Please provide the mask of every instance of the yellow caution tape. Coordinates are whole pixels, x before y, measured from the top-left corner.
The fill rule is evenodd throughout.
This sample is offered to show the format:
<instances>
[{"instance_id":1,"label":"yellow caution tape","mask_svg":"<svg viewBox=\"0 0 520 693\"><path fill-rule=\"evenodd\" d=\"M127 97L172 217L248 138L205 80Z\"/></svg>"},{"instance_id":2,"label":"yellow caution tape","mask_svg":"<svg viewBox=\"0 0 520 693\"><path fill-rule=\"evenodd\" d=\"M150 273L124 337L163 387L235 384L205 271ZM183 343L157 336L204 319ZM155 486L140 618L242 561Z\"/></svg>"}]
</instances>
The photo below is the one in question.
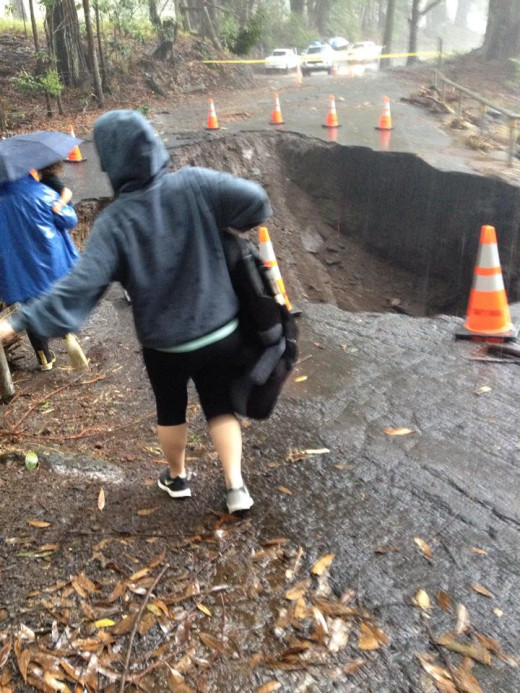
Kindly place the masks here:
<instances>
[{"instance_id":1,"label":"yellow caution tape","mask_svg":"<svg viewBox=\"0 0 520 693\"><path fill-rule=\"evenodd\" d=\"M264 64L267 59L233 59L229 60L208 60L200 61L204 64ZM392 58L418 56L437 56L439 51L419 51L421 52L409 53L398 53L382 54L372 61L364 61L367 62L374 62L377 60L384 58ZM310 56L305 58L305 62L320 62L324 59L320 56L312 57ZM348 61L348 57L339 52L335 60L337 62L344 62Z\"/></svg>"}]
</instances>

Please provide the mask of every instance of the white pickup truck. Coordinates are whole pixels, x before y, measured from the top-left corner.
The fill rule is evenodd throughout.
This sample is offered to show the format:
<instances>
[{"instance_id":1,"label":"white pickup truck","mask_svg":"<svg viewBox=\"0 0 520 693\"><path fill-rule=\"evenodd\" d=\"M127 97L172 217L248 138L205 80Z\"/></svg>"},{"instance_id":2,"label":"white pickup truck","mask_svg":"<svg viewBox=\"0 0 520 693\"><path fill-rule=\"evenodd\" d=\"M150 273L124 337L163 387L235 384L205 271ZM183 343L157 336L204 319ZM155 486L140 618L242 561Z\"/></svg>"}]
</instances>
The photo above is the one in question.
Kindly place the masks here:
<instances>
[{"instance_id":1,"label":"white pickup truck","mask_svg":"<svg viewBox=\"0 0 520 693\"><path fill-rule=\"evenodd\" d=\"M295 50L291 48L278 48L273 50L272 54L265 59L265 72L276 71L283 71L287 73L292 70L296 69L299 63L299 58Z\"/></svg>"}]
</instances>

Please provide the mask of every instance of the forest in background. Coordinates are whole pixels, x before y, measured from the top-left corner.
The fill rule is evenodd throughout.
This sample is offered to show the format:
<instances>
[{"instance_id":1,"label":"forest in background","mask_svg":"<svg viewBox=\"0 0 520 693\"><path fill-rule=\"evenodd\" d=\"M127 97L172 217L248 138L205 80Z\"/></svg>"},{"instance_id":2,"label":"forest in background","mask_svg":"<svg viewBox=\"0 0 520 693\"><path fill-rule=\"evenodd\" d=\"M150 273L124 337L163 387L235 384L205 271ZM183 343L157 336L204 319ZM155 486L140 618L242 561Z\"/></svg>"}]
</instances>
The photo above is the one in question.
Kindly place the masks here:
<instances>
[{"instance_id":1,"label":"forest in background","mask_svg":"<svg viewBox=\"0 0 520 693\"><path fill-rule=\"evenodd\" d=\"M520 53L520 3L516 0L287 0L221 0L217 3L205 0L84 0L78 5L72 0L28 0L28 16L23 0L14 0L6 8L12 19L3 19L2 34L24 27L34 42L35 68L28 70L21 66L20 73L12 78L22 92L39 94L46 100L48 114L52 114L54 101L61 114L63 89L85 87L91 91L98 106L103 107L106 94L110 92L115 66L132 60L135 42L145 45L151 60L165 64L174 63L175 44L183 37L192 36L204 39L207 55L263 56L275 46L294 46L301 50L312 40L341 35L351 41L371 39L383 45L384 52L433 50L441 37L446 50L467 50L477 46L483 60L512 61L512 71L518 71L517 57ZM485 36L479 35L472 26L472 19L479 14L487 19ZM0 101L0 120L7 106ZM417 62L417 56L410 55L407 62ZM385 68L392 61L382 61Z\"/></svg>"}]
</instances>

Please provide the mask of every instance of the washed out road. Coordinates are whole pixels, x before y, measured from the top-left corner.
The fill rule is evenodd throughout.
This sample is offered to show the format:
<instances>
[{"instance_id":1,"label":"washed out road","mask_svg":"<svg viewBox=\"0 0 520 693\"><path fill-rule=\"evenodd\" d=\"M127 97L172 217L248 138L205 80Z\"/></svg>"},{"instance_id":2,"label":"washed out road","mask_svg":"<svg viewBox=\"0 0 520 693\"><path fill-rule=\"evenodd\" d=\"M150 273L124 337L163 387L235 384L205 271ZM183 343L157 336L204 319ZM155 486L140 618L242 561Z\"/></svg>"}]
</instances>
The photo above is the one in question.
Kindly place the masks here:
<instances>
[{"instance_id":1,"label":"washed out road","mask_svg":"<svg viewBox=\"0 0 520 693\"><path fill-rule=\"evenodd\" d=\"M459 637L462 646L475 642L475 633L497 639L499 655L475 662L472 673L485 693L519 693L520 611L520 446L519 419L520 381L517 362L482 361L482 346L453 339L461 320L455 317L413 318L406 315L346 312L328 304L312 304L301 297L301 359L272 418L246 429L245 473L256 504L251 514L255 529L265 537L284 537L304 551L303 565L309 567L323 554L335 554L329 571L334 595L350 594L374 615L388 642L376 651L357 650L366 662L356 675L320 667L277 669L267 677L280 682L282 692L415 693L434 690L431 676L422 670L417 655L446 669L434 640L455 629L459 604L468 611L472 627ZM287 129L322 138L329 93L334 90L340 124L337 142L379 148L378 132L374 130L384 94L391 97L395 127L389 148L420 154L433 165L452 170L469 171L463 152L454 151L449 139L422 112L398 101L403 90L393 78L377 74L364 80L313 75L300 87L293 86L292 77L266 78L265 85L253 92L232 93L224 104L216 99L217 113L227 133L268 128L272 88L278 87ZM168 526L175 538L197 528L205 508L218 507L220 494L218 471L200 469L193 483L196 503L181 508L150 488L153 504L163 503L158 527ZM221 135L204 131L207 101L196 97L166 113L153 114L153 122L169 147ZM109 196L109 190L95 160L91 142L81 146L88 161L66 171L76 200ZM130 308L112 292L99 307L105 317L103 339L108 344L131 339ZM255 691L267 678L243 672L217 691ZM454 669L462 666L462 657L446 652ZM96 316L86 330L95 340ZM417 597L422 589L429 596L429 605ZM131 470L118 483L132 484ZM515 320L520 319L520 306L513 306ZM446 685L446 691L472 690Z\"/></svg>"}]
</instances>

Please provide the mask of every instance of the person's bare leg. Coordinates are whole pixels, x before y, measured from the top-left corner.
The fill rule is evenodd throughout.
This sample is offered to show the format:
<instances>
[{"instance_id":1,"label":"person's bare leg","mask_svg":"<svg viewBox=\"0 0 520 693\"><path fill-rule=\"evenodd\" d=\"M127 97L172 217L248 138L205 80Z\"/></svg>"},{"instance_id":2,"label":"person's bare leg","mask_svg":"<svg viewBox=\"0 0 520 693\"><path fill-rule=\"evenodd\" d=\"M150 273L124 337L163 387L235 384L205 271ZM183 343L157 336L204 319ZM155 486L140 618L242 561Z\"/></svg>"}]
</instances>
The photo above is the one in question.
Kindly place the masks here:
<instances>
[{"instance_id":1,"label":"person's bare leg","mask_svg":"<svg viewBox=\"0 0 520 693\"><path fill-rule=\"evenodd\" d=\"M178 425L172 426L157 426L158 437L160 445L169 465L170 471L170 476L173 478L177 476L185 477L185 456L187 441L187 423Z\"/></svg>"},{"instance_id":2,"label":"person's bare leg","mask_svg":"<svg viewBox=\"0 0 520 693\"><path fill-rule=\"evenodd\" d=\"M237 489L243 486L241 470L242 444L242 435L240 423L234 415L221 415L208 421L209 432L213 443L218 453L223 468L226 487L228 489Z\"/></svg>"}]
</instances>

